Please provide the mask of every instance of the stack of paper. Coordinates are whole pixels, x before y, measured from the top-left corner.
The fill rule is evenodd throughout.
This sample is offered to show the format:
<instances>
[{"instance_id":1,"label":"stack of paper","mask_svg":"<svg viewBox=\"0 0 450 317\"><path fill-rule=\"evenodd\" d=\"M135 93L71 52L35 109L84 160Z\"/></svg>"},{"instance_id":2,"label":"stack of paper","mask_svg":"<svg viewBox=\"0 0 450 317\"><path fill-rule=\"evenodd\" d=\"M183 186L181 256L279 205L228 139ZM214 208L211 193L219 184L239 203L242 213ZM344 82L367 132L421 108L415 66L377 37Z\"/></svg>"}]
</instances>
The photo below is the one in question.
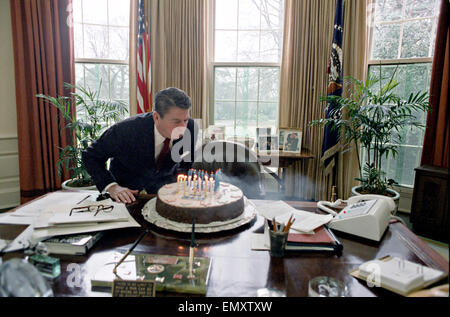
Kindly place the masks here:
<instances>
[{"instance_id":1,"label":"stack of paper","mask_svg":"<svg viewBox=\"0 0 450 317\"><path fill-rule=\"evenodd\" d=\"M356 277L364 279L369 283L375 286L385 288L401 295L405 296L415 290L418 290L428 286L437 281L447 276L447 274L441 271L424 266L420 264L411 262L401 258L396 257L386 256L387 257L366 262L360 265L358 270L352 271L351 274Z\"/></svg>"},{"instance_id":2,"label":"stack of paper","mask_svg":"<svg viewBox=\"0 0 450 317\"><path fill-rule=\"evenodd\" d=\"M21 235L22 242L33 243L55 236L106 230L129 227L141 227L129 213L125 205L116 203L109 199L99 202L94 201L99 192L93 191L85 191L83 192L57 192L49 194L37 200L18 208L13 212L0 216L0 224L28 224L30 229L25 236ZM94 216L95 212L74 212L70 215L71 209L75 207L91 206L100 204L106 206L113 206L113 209L106 212L102 210ZM13 251L8 248L7 251Z\"/></svg>"},{"instance_id":3,"label":"stack of paper","mask_svg":"<svg viewBox=\"0 0 450 317\"><path fill-rule=\"evenodd\" d=\"M333 219L333 216L329 214L327 215L316 214L316 213L306 211L298 210L292 207L286 203L282 201L278 201L270 203L257 207L259 214L269 220L275 219L277 223L286 225L292 214L295 221L290 228L295 232L306 233L313 234L315 229L329 222Z\"/></svg>"}]
</instances>

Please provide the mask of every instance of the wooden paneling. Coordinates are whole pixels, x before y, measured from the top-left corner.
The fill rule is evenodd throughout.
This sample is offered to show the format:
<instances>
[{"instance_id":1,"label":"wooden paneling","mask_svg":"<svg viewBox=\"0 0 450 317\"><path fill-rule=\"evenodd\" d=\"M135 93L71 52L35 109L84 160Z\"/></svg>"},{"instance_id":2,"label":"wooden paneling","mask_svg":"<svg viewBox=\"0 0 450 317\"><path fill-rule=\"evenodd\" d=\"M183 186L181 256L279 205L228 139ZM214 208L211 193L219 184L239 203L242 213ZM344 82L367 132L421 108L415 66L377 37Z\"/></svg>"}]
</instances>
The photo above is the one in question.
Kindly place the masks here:
<instances>
[{"instance_id":1,"label":"wooden paneling","mask_svg":"<svg viewBox=\"0 0 450 317\"><path fill-rule=\"evenodd\" d=\"M17 206L20 204L20 194L19 171L19 165L18 150L17 137L4 137L0 136L0 209L4 209Z\"/></svg>"}]
</instances>

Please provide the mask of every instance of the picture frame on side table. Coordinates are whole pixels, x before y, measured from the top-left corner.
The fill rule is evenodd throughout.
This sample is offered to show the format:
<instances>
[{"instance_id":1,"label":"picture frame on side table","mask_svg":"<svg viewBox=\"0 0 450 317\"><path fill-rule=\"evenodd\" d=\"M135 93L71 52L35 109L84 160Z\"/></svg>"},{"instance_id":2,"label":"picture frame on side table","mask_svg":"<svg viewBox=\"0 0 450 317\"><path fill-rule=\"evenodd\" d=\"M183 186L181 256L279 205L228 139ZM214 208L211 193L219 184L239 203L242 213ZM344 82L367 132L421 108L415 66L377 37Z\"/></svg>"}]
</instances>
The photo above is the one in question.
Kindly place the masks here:
<instances>
[{"instance_id":1,"label":"picture frame on side table","mask_svg":"<svg viewBox=\"0 0 450 317\"><path fill-rule=\"evenodd\" d=\"M302 131L297 129L280 129L279 135L283 135L283 144L282 149L284 152L293 153L299 153L301 152L302 140ZM281 141L281 136L280 139Z\"/></svg>"},{"instance_id":2,"label":"picture frame on side table","mask_svg":"<svg viewBox=\"0 0 450 317\"><path fill-rule=\"evenodd\" d=\"M264 135L266 136L259 136L258 141L257 150L260 152L278 152L279 150L279 138L280 137L276 136Z\"/></svg>"}]
</instances>

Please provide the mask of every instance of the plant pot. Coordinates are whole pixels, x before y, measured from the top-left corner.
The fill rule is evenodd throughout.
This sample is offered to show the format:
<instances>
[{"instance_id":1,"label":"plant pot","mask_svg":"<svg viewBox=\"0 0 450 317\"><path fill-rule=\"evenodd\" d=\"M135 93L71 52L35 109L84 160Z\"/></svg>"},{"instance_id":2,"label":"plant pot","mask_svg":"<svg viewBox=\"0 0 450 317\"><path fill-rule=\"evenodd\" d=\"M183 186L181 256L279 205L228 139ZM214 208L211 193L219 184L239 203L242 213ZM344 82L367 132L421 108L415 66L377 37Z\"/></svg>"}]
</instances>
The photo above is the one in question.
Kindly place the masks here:
<instances>
[{"instance_id":1,"label":"plant pot","mask_svg":"<svg viewBox=\"0 0 450 317\"><path fill-rule=\"evenodd\" d=\"M392 196L384 195L391 198L394 200L396 207L396 208L393 213L395 215L398 210L399 202L400 198L400 194L396 191L392 189L387 189L388 192L394 196ZM362 186L354 186L351 191L354 196L360 196L365 194L362 194L357 191Z\"/></svg>"},{"instance_id":2,"label":"plant pot","mask_svg":"<svg viewBox=\"0 0 450 317\"><path fill-rule=\"evenodd\" d=\"M67 180L62 183L62 189L67 190L76 191L93 190L97 190L97 187L94 185L90 186L80 187L69 186L68 183L69 183L73 180L71 179Z\"/></svg>"}]
</instances>

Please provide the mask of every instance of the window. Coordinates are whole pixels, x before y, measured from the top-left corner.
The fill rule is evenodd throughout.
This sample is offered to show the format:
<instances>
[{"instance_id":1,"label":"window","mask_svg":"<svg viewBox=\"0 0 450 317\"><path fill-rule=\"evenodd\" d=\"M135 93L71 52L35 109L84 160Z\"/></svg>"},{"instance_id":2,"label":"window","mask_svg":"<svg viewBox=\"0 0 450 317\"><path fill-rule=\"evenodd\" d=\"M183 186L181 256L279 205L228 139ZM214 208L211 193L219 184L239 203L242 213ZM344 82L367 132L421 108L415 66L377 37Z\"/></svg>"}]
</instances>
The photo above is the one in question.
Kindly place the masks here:
<instances>
[{"instance_id":1,"label":"window","mask_svg":"<svg viewBox=\"0 0 450 317\"><path fill-rule=\"evenodd\" d=\"M74 0L73 5L76 84L100 92L100 98L108 100L122 101L129 105L129 34L130 0Z\"/></svg>"},{"instance_id":2,"label":"window","mask_svg":"<svg viewBox=\"0 0 450 317\"><path fill-rule=\"evenodd\" d=\"M215 23L214 27L213 62L212 72L214 77L212 124L226 126L226 136L256 136L256 127L271 127L273 132L278 126L278 110L280 71L280 66L282 50L282 39L284 4L284 0L216 0L214 11Z\"/></svg>"},{"instance_id":3,"label":"window","mask_svg":"<svg viewBox=\"0 0 450 317\"><path fill-rule=\"evenodd\" d=\"M397 68L395 79L401 83L397 88L397 93L404 97L409 96L412 92L423 91L429 91L434 46L439 9L439 0L376 0L375 9L371 55L369 63L369 74L378 77L381 73L382 83L387 82ZM403 142L400 146L398 155L395 159L391 157L383 162L383 168L389 178L395 179L401 186L412 187L414 183L414 168L420 165L420 161L424 136L424 130L417 128L405 127L400 133L403 138ZM422 119L424 124L426 123L426 114L419 114L417 117Z\"/></svg>"}]
</instances>

